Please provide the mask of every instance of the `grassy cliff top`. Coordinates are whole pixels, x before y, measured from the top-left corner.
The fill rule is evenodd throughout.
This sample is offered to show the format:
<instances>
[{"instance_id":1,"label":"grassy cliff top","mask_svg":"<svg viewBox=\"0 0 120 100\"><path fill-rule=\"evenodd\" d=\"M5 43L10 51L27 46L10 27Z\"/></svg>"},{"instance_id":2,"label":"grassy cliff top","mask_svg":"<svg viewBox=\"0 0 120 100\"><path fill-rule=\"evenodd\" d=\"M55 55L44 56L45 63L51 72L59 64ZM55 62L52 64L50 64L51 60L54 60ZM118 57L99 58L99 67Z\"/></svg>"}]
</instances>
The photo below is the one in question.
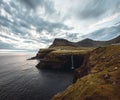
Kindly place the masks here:
<instances>
[{"instance_id":1,"label":"grassy cliff top","mask_svg":"<svg viewBox=\"0 0 120 100\"><path fill-rule=\"evenodd\" d=\"M81 78L77 80L77 82L67 88L64 92L60 93L59 93L52 98L52 100L120 100L120 46L118 45L119 46L111 45L113 46L101 47L100 47L92 51L88 56L86 60L87 60L81 67L76 70L81 74L83 74L86 70L87 72L87 74L82 77Z\"/></svg>"},{"instance_id":2,"label":"grassy cliff top","mask_svg":"<svg viewBox=\"0 0 120 100\"><path fill-rule=\"evenodd\" d=\"M83 47L79 47L65 46L57 46L52 48L40 49L40 51L38 53L39 56L48 55L55 55L53 56L57 55L55 56L66 55L77 55L84 54L82 55L86 54L94 49L95 48Z\"/></svg>"}]
</instances>

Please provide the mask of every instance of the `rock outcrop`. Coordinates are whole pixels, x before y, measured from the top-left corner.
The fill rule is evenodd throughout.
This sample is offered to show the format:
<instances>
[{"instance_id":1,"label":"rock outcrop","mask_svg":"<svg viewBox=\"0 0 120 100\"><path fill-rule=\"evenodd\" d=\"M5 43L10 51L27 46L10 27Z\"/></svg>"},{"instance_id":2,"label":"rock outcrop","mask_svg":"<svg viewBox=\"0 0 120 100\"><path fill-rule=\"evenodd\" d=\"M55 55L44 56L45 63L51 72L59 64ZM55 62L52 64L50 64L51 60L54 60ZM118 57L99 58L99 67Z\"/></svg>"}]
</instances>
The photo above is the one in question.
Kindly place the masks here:
<instances>
[{"instance_id":1,"label":"rock outcrop","mask_svg":"<svg viewBox=\"0 0 120 100\"><path fill-rule=\"evenodd\" d=\"M118 45L110 45L112 46L100 47L92 51L88 54L85 57L84 64L83 62L82 66L77 69L76 70L76 77L77 81L72 85L70 86L64 91L55 95L51 100L120 100L120 46Z\"/></svg>"}]
</instances>

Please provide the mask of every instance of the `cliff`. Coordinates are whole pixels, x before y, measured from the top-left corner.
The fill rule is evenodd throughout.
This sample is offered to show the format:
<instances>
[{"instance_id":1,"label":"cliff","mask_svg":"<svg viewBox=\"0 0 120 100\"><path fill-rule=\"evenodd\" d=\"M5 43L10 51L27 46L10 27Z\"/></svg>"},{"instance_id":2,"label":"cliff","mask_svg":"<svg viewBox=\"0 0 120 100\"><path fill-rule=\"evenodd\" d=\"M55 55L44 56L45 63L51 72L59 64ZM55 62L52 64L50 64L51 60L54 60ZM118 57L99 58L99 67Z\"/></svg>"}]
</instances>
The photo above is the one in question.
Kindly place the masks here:
<instances>
[{"instance_id":1,"label":"cliff","mask_svg":"<svg viewBox=\"0 0 120 100\"><path fill-rule=\"evenodd\" d=\"M46 68L49 69L62 69L66 70L64 69L68 70L72 68L72 67L76 68L83 63L84 57L87 53L93 50L95 48L86 48L80 47L64 46L58 46L56 47L44 49L40 49L40 50L37 55L37 58L41 59L40 60L40 64L39 62L37 66L36 66L37 68L46 69Z\"/></svg>"},{"instance_id":2,"label":"cliff","mask_svg":"<svg viewBox=\"0 0 120 100\"><path fill-rule=\"evenodd\" d=\"M70 69L71 66L74 66L74 68L76 68L82 64L87 53L88 53L93 50L93 49L98 47L101 46L105 46L113 44L117 44L120 43L120 36L117 37L111 40L107 41L95 41L90 39L86 39L79 42L71 42L67 40L63 39L59 39L59 38L54 40L53 44L48 48L44 49L40 49L36 56L37 57L30 58L33 59L35 58L40 59L40 61L37 65L36 67L44 69L44 68L51 69ZM73 62L73 65L72 64Z\"/></svg>"},{"instance_id":3,"label":"cliff","mask_svg":"<svg viewBox=\"0 0 120 100\"><path fill-rule=\"evenodd\" d=\"M51 100L120 100L120 46L118 45L110 45L112 46L100 47L92 51L88 54L85 57L84 64L83 62L82 66L77 69L76 70L76 76L77 80L74 84L70 86L64 91L55 95Z\"/></svg>"}]
</instances>

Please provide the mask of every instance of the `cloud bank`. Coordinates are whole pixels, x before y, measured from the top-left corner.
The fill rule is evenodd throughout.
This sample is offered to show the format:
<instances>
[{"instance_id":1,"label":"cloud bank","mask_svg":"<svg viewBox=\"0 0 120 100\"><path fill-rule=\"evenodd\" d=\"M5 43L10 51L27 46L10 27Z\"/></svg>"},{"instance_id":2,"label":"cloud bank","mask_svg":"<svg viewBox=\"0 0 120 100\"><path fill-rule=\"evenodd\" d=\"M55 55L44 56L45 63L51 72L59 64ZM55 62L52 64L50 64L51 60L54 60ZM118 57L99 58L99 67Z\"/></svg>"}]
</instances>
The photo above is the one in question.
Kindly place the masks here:
<instances>
[{"instance_id":1,"label":"cloud bank","mask_svg":"<svg viewBox=\"0 0 120 100\"><path fill-rule=\"evenodd\" d=\"M73 41L77 41L90 36L89 34L96 34L92 36L93 39L97 37L98 37L98 39L104 39L102 40L108 39L113 36L120 35L120 28L116 26L115 27L116 23L119 27L120 21L120 0L114 0L116 1L110 0L75 0L77 1L71 0L1 0L0 3L0 49L10 49L31 50L36 50L40 48L48 47L52 42L55 38L64 38ZM104 30L105 31L100 34L107 34L105 38L99 38L100 31L100 30ZM106 30L110 29L110 33L109 34Z\"/></svg>"}]
</instances>

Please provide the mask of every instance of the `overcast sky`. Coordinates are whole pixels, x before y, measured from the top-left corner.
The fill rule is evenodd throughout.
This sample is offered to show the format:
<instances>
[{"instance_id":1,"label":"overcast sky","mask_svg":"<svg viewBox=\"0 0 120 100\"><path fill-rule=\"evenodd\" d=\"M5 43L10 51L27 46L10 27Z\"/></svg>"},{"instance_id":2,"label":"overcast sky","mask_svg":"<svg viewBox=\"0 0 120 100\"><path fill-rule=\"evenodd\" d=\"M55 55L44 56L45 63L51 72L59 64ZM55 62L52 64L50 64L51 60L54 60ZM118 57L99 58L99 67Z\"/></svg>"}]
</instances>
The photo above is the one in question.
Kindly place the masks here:
<instances>
[{"instance_id":1,"label":"overcast sky","mask_svg":"<svg viewBox=\"0 0 120 100\"><path fill-rule=\"evenodd\" d=\"M78 41L82 39L83 36L87 36L87 34L94 33L104 29L104 32L109 29L112 28L112 30L119 31L120 33L120 0L0 0L0 48L3 49L19 49L36 50L40 48L46 47L50 45L54 39L55 38L63 38L74 41Z\"/></svg>"}]
</instances>

